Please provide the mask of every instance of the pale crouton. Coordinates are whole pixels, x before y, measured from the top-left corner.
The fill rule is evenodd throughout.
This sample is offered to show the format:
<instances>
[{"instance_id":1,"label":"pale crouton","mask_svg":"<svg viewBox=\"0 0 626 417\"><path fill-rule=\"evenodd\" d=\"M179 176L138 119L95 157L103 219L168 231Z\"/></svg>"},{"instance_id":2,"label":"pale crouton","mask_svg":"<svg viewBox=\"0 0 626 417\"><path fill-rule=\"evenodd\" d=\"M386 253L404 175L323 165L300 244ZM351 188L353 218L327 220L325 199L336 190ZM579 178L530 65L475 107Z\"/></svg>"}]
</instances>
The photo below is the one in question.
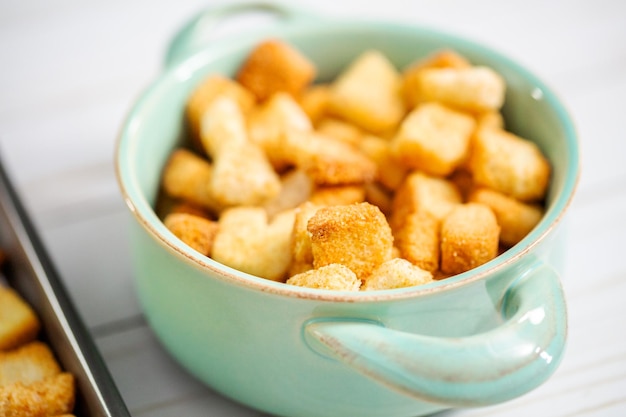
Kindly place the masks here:
<instances>
[{"instance_id":1,"label":"pale crouton","mask_svg":"<svg viewBox=\"0 0 626 417\"><path fill-rule=\"evenodd\" d=\"M349 291L358 291L361 285L361 280L357 278L356 274L347 267L340 264L330 264L316 269L309 270L295 275L289 278L286 283L292 285L326 290Z\"/></svg>"},{"instance_id":2,"label":"pale crouton","mask_svg":"<svg viewBox=\"0 0 626 417\"><path fill-rule=\"evenodd\" d=\"M250 115L248 119L248 130L250 141L259 145L265 152L272 165L278 170L283 170L289 165L289 161L284 158L280 140L283 135L289 130L304 131L312 131L313 127L311 121L291 95L281 92L273 95L264 103L256 108Z\"/></svg>"},{"instance_id":3,"label":"pale crouton","mask_svg":"<svg viewBox=\"0 0 626 417\"><path fill-rule=\"evenodd\" d=\"M392 215L390 219L390 224L393 230L396 231L403 227L406 218L409 214L422 211L440 220L446 216L454 207L462 202L461 195L455 184L445 179L430 176L418 171L410 174L395 194L392 207Z\"/></svg>"},{"instance_id":4,"label":"pale crouton","mask_svg":"<svg viewBox=\"0 0 626 417\"><path fill-rule=\"evenodd\" d=\"M337 186L329 186L317 187L312 193L309 200L314 204L321 206L344 205L359 203L365 201L365 189L363 185L341 185Z\"/></svg>"},{"instance_id":5,"label":"pale crouton","mask_svg":"<svg viewBox=\"0 0 626 417\"><path fill-rule=\"evenodd\" d=\"M233 80L220 75L213 74L207 77L193 90L186 104L186 117L189 127L191 137L195 141L199 140L201 124L204 114L212 102L218 97L222 97L226 96L232 98L238 105L245 115L253 106L255 102L255 98L249 91Z\"/></svg>"},{"instance_id":6,"label":"pale crouton","mask_svg":"<svg viewBox=\"0 0 626 417\"><path fill-rule=\"evenodd\" d=\"M294 209L309 199L313 190L313 182L306 173L298 169L294 169L286 173L281 176L281 186L279 194L272 199L266 202L263 206L267 213L270 219L277 213L290 209Z\"/></svg>"},{"instance_id":7,"label":"pale crouton","mask_svg":"<svg viewBox=\"0 0 626 417\"><path fill-rule=\"evenodd\" d=\"M467 59L456 52L451 50L441 50L433 53L411 64L407 69L403 71L402 77L403 83L403 91L405 99L409 108L413 108L419 103L423 101L420 91L419 84L419 75L421 71L427 68L467 68L472 65Z\"/></svg>"},{"instance_id":8,"label":"pale crouton","mask_svg":"<svg viewBox=\"0 0 626 417\"><path fill-rule=\"evenodd\" d=\"M498 223L501 229L500 236L500 242L505 246L509 247L514 245L524 238L539 222L543 215L543 208L535 204L526 204L496 191L485 188L478 188L471 193L468 199L470 202L481 203L491 208L495 215Z\"/></svg>"},{"instance_id":9,"label":"pale crouton","mask_svg":"<svg viewBox=\"0 0 626 417\"><path fill-rule=\"evenodd\" d=\"M415 108L404 120L397 134L393 139L391 147L394 156L407 167L421 170L432 175L446 176L453 172L455 168L463 162L467 155L471 136L474 130L476 122L471 116L451 109L437 103L424 103Z\"/></svg>"},{"instance_id":10,"label":"pale crouton","mask_svg":"<svg viewBox=\"0 0 626 417\"><path fill-rule=\"evenodd\" d=\"M33 310L15 290L0 285L0 351L13 349L20 345L34 340L38 333L41 327L40 321Z\"/></svg>"},{"instance_id":11,"label":"pale crouton","mask_svg":"<svg viewBox=\"0 0 626 417\"><path fill-rule=\"evenodd\" d=\"M279 195L281 184L280 179L263 152L256 144L250 143L241 144L235 143L226 143L221 148L219 156L215 161L213 167L213 173L209 186L215 199L224 207L243 205L260 205Z\"/></svg>"},{"instance_id":12,"label":"pale crouton","mask_svg":"<svg viewBox=\"0 0 626 417\"><path fill-rule=\"evenodd\" d=\"M354 146L358 145L363 135L363 131L353 124L331 117L326 117L318 121L318 122L315 126L317 132L321 134L338 140Z\"/></svg>"},{"instance_id":13,"label":"pale crouton","mask_svg":"<svg viewBox=\"0 0 626 417\"><path fill-rule=\"evenodd\" d=\"M503 193L525 202L536 202L544 198L549 182L551 168L549 163L537 145L512 133L498 129L489 128L477 130L473 142L469 165L476 183Z\"/></svg>"},{"instance_id":14,"label":"pale crouton","mask_svg":"<svg viewBox=\"0 0 626 417\"><path fill-rule=\"evenodd\" d=\"M433 68L425 69L418 74L417 85L420 98L424 101L432 101L439 102L451 107L475 113L500 109L504 102L506 85L504 79L491 68L479 66L464 68Z\"/></svg>"},{"instance_id":15,"label":"pale crouton","mask_svg":"<svg viewBox=\"0 0 626 417\"><path fill-rule=\"evenodd\" d=\"M489 207L476 203L468 203L455 207L443 220L441 226L441 269L444 273L453 274L458 274L479 266L489 261L497 256L500 227L499 227L495 216Z\"/></svg>"},{"instance_id":16,"label":"pale crouton","mask_svg":"<svg viewBox=\"0 0 626 417\"><path fill-rule=\"evenodd\" d=\"M398 163L398 160L393 156L390 145L390 141L381 138L377 136L367 135L362 137L358 144L359 149L369 158L377 164L377 181L390 190L396 190L400 185L406 176L408 171L406 167Z\"/></svg>"},{"instance_id":17,"label":"pale crouton","mask_svg":"<svg viewBox=\"0 0 626 417\"><path fill-rule=\"evenodd\" d=\"M401 92L401 81L400 76L393 64L379 51L371 50L363 53L354 60L335 80L331 87L331 94L329 106L331 112L352 123L372 133L387 131L397 126L405 113L405 107Z\"/></svg>"},{"instance_id":18,"label":"pale crouton","mask_svg":"<svg viewBox=\"0 0 626 417\"><path fill-rule=\"evenodd\" d=\"M162 185L165 193L171 197L189 201L194 204L207 209L213 212L219 212L221 206L212 191L210 186L213 175L213 167L207 160L186 149L180 148L173 151L168 160L163 170Z\"/></svg>"},{"instance_id":19,"label":"pale crouton","mask_svg":"<svg viewBox=\"0 0 626 417\"><path fill-rule=\"evenodd\" d=\"M327 84L316 84L305 89L298 99L298 102L313 124L317 123L321 119L327 114L330 98L330 86Z\"/></svg>"},{"instance_id":20,"label":"pale crouton","mask_svg":"<svg viewBox=\"0 0 626 417\"><path fill-rule=\"evenodd\" d=\"M293 229L292 234L292 245L291 249L292 255L292 260L289 269L289 275L291 276L313 269L313 256L311 246L311 241L310 234L307 228L309 219L313 216L320 207L315 205L310 202L305 202L296 209Z\"/></svg>"},{"instance_id":21,"label":"pale crouton","mask_svg":"<svg viewBox=\"0 0 626 417\"><path fill-rule=\"evenodd\" d=\"M440 249L440 221L431 215L423 211L417 211L407 216L401 229L394 231L395 244L399 251L400 256L422 269L432 272L436 271L439 267Z\"/></svg>"},{"instance_id":22,"label":"pale crouton","mask_svg":"<svg viewBox=\"0 0 626 417\"><path fill-rule=\"evenodd\" d=\"M294 47L278 39L271 39L258 44L249 54L238 71L235 78L238 82L249 90L262 102L278 92L285 92L297 97L312 81L317 73L315 66L310 60Z\"/></svg>"},{"instance_id":23,"label":"pale crouton","mask_svg":"<svg viewBox=\"0 0 626 417\"><path fill-rule=\"evenodd\" d=\"M6 351L0 351L0 387L7 386L15 383L20 382L26 385L60 373L61 369L52 352L46 344L39 341L34 341L22 345L14 350Z\"/></svg>"},{"instance_id":24,"label":"pale crouton","mask_svg":"<svg viewBox=\"0 0 626 417\"><path fill-rule=\"evenodd\" d=\"M374 269L387 260L391 259L393 243L393 238L385 217L377 207L366 202L352 205L324 207L319 209L309 221L307 228L311 235L311 241L314 267L319 268L326 265L337 263L347 266L356 274L359 279L363 279L370 275Z\"/></svg>"},{"instance_id":25,"label":"pale crouton","mask_svg":"<svg viewBox=\"0 0 626 417\"><path fill-rule=\"evenodd\" d=\"M262 207L236 207L225 210L221 215L219 221L219 228L212 247L211 257L216 261L240 271L275 281L284 281L287 270L291 262L291 243L295 212L291 210L277 214L269 224L267 214Z\"/></svg>"},{"instance_id":26,"label":"pale crouton","mask_svg":"<svg viewBox=\"0 0 626 417\"><path fill-rule=\"evenodd\" d=\"M177 237L193 249L206 256L210 254L213 243L218 227L217 222L212 221L205 218L196 216L192 214L182 213L171 213L165 217L164 222L165 226Z\"/></svg>"},{"instance_id":27,"label":"pale crouton","mask_svg":"<svg viewBox=\"0 0 626 417\"><path fill-rule=\"evenodd\" d=\"M433 281L432 274L428 271L424 270L404 259L400 258L396 258L385 262L375 269L371 275L367 278L361 288L361 290L369 291L376 290L392 289L409 287L426 284Z\"/></svg>"},{"instance_id":28,"label":"pale crouton","mask_svg":"<svg viewBox=\"0 0 626 417\"><path fill-rule=\"evenodd\" d=\"M300 169L307 173L314 182L319 185L336 185L359 184L371 181L376 177L377 168L375 164L360 151L347 144L314 132L291 131L282 137L282 144L285 157L290 160Z\"/></svg>"},{"instance_id":29,"label":"pale crouton","mask_svg":"<svg viewBox=\"0 0 626 417\"><path fill-rule=\"evenodd\" d=\"M0 416L7 417L44 417L60 415L70 413L74 407L75 393L75 382L72 374L63 372L46 378L42 380L28 384L18 382L7 386L0 387Z\"/></svg>"},{"instance_id":30,"label":"pale crouton","mask_svg":"<svg viewBox=\"0 0 626 417\"><path fill-rule=\"evenodd\" d=\"M201 120L201 126L200 137L203 148L207 155L215 159L219 155L221 147L227 143L231 145L235 143L242 145L248 141L244 116L235 100L229 96L220 96L215 99L207 108Z\"/></svg>"}]
</instances>

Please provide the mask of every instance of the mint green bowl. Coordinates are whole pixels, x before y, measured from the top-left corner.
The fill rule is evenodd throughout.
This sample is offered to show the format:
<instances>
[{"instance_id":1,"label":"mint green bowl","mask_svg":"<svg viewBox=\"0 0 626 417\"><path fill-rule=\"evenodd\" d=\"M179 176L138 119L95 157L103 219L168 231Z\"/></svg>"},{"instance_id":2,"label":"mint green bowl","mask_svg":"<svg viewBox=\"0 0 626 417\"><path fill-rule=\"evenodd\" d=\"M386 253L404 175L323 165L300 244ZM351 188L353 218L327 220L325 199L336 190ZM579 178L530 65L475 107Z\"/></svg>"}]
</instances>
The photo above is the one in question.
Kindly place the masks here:
<instances>
[{"instance_id":1,"label":"mint green bowl","mask_svg":"<svg viewBox=\"0 0 626 417\"><path fill-rule=\"evenodd\" d=\"M206 11L183 28L171 44L166 61L168 67L137 102L121 131L116 152L117 174L121 192L133 216L130 233L136 290L148 322L167 350L195 377L228 397L269 413L285 416L417 416L452 407L482 406L510 400L534 389L552 375L563 357L567 331L566 305L560 283L563 255L562 218L574 194L579 172L578 144L572 121L555 95L530 72L498 53L470 41L426 28L390 23L323 18L277 6L253 4L222 7ZM399 68L434 50L452 47L477 64L489 65L505 77L508 87L504 112L508 129L536 142L551 161L553 172L545 216L538 226L517 245L485 265L452 278L419 287L362 293L326 291L290 286L241 273L198 254L176 239L163 225L153 210L163 166L173 148L183 140L183 108L190 91L209 73L232 75L254 43L268 36L283 37L318 64L320 80L330 80L364 49L376 48L384 52ZM255 32L208 44L199 35L227 17L251 10L267 10L277 16L275 24Z\"/></svg>"}]
</instances>

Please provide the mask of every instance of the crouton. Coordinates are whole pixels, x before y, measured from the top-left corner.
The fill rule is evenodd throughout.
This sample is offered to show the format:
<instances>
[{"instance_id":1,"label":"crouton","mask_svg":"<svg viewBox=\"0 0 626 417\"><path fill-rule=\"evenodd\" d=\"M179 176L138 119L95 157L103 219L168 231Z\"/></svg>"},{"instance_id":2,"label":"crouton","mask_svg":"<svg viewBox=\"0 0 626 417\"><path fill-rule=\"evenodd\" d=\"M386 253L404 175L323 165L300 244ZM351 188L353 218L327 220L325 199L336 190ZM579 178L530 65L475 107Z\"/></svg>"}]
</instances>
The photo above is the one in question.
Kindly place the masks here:
<instances>
[{"instance_id":1,"label":"crouton","mask_svg":"<svg viewBox=\"0 0 626 417\"><path fill-rule=\"evenodd\" d=\"M216 222L190 214L184 213L171 213L164 218L164 223L167 228L182 241L193 249L206 256L210 254L211 250L218 226Z\"/></svg>"},{"instance_id":2,"label":"crouton","mask_svg":"<svg viewBox=\"0 0 626 417\"><path fill-rule=\"evenodd\" d=\"M315 205L310 202L305 202L296 209L295 214L295 218L292 233L292 244L291 248L292 258L288 273L291 276L313 269L313 255L311 245L311 238L307 227L309 219L313 216L320 207Z\"/></svg>"},{"instance_id":3,"label":"crouton","mask_svg":"<svg viewBox=\"0 0 626 417\"><path fill-rule=\"evenodd\" d=\"M396 190L400 185L408 173L408 169L399 163L392 153L389 141L373 135L367 135L362 137L358 144L359 149L369 158L377 164L377 181L389 190Z\"/></svg>"},{"instance_id":4,"label":"crouton","mask_svg":"<svg viewBox=\"0 0 626 417\"><path fill-rule=\"evenodd\" d=\"M361 280L358 279L355 273L345 266L340 264L329 264L316 269L309 270L290 277L285 283L297 286L328 290L347 291L358 291L361 285Z\"/></svg>"},{"instance_id":5,"label":"crouton","mask_svg":"<svg viewBox=\"0 0 626 417\"><path fill-rule=\"evenodd\" d=\"M0 285L0 351L13 349L20 345L31 341L35 339L41 327L41 323L33 310L15 290Z\"/></svg>"},{"instance_id":6,"label":"crouton","mask_svg":"<svg viewBox=\"0 0 626 417\"><path fill-rule=\"evenodd\" d=\"M367 277L360 290L368 291L403 288L426 284L433 281L432 274L428 271L424 270L404 259L400 258L396 258L385 262L375 269L369 277Z\"/></svg>"},{"instance_id":7,"label":"crouton","mask_svg":"<svg viewBox=\"0 0 626 417\"><path fill-rule=\"evenodd\" d=\"M354 125L350 123L331 117L326 117L318 121L318 122L315 126L317 132L325 136L330 137L354 146L358 145L363 135L363 131Z\"/></svg>"},{"instance_id":8,"label":"crouton","mask_svg":"<svg viewBox=\"0 0 626 417\"><path fill-rule=\"evenodd\" d=\"M221 147L226 144L232 145L234 143L242 145L248 142L246 127L246 123L243 114L234 99L229 96L220 96L215 99L207 108L201 120L201 126L200 137L203 148L208 156L214 159L218 157Z\"/></svg>"},{"instance_id":9,"label":"crouton","mask_svg":"<svg viewBox=\"0 0 626 417\"><path fill-rule=\"evenodd\" d=\"M477 131L474 138L469 164L475 183L495 190L524 202L537 202L544 199L549 182L551 168L548 161L536 144L509 132L500 129L486 128Z\"/></svg>"},{"instance_id":10,"label":"crouton","mask_svg":"<svg viewBox=\"0 0 626 417\"><path fill-rule=\"evenodd\" d=\"M314 190L309 199L313 204L321 206L344 205L359 203L365 201L365 189L363 185L341 185L337 186L328 186L318 187Z\"/></svg>"},{"instance_id":11,"label":"crouton","mask_svg":"<svg viewBox=\"0 0 626 417\"><path fill-rule=\"evenodd\" d=\"M395 244L399 251L400 256L408 261L424 270L432 272L436 271L439 267L440 249L440 221L431 215L424 211L418 211L409 214L406 218L402 228L394 232Z\"/></svg>"},{"instance_id":12,"label":"crouton","mask_svg":"<svg viewBox=\"0 0 626 417\"><path fill-rule=\"evenodd\" d=\"M312 82L316 74L316 67L310 60L294 47L278 39L271 39L258 44L249 54L237 72L235 78L239 83L253 93L259 101L265 100L278 92L285 92L297 97Z\"/></svg>"},{"instance_id":13,"label":"crouton","mask_svg":"<svg viewBox=\"0 0 626 417\"><path fill-rule=\"evenodd\" d=\"M75 393L75 381L73 375L69 373L63 372L29 384L19 382L6 386L0 387L0 415L6 417L44 417L60 415L70 413L74 407Z\"/></svg>"},{"instance_id":14,"label":"crouton","mask_svg":"<svg viewBox=\"0 0 626 417\"><path fill-rule=\"evenodd\" d=\"M38 341L34 341L22 345L10 351L0 351L0 387L8 386L14 383L20 382L26 385L46 378L57 374L61 372L60 366L49 347L45 343Z\"/></svg>"},{"instance_id":15,"label":"crouton","mask_svg":"<svg viewBox=\"0 0 626 417\"><path fill-rule=\"evenodd\" d=\"M387 131L398 125L405 113L404 101L401 94L401 81L400 76L393 64L381 53L374 50L363 52L337 77L332 85L329 106L330 112L370 132L375 133Z\"/></svg>"},{"instance_id":16,"label":"crouton","mask_svg":"<svg viewBox=\"0 0 626 417\"><path fill-rule=\"evenodd\" d=\"M446 176L453 172L455 168L461 164L467 156L471 136L474 130L476 122L471 116L456 111L437 103L425 103L415 108L404 120L397 134L393 139L391 146L393 154L401 163L410 168L421 170L432 175Z\"/></svg>"},{"instance_id":17,"label":"crouton","mask_svg":"<svg viewBox=\"0 0 626 417\"><path fill-rule=\"evenodd\" d=\"M481 203L491 208L501 229L500 236L500 240L501 244L507 247L513 246L525 237L540 221L543 215L543 209L540 205L534 204L526 204L496 191L485 188L478 188L471 193L468 199L470 202Z\"/></svg>"},{"instance_id":18,"label":"crouton","mask_svg":"<svg viewBox=\"0 0 626 417\"><path fill-rule=\"evenodd\" d=\"M363 279L371 274L373 270L392 256L393 238L385 217L377 207L366 202L352 205L324 207L319 209L308 222L307 229L311 235L311 243L314 267L319 268L326 265L337 263L347 266L356 274L359 279Z\"/></svg>"},{"instance_id":19,"label":"crouton","mask_svg":"<svg viewBox=\"0 0 626 417\"><path fill-rule=\"evenodd\" d=\"M327 84L316 84L305 89L298 99L298 103L314 125L325 116L327 115L330 98L330 86Z\"/></svg>"},{"instance_id":20,"label":"crouton","mask_svg":"<svg viewBox=\"0 0 626 417\"><path fill-rule=\"evenodd\" d=\"M476 203L468 203L455 207L443 220L441 226L441 271L448 274L458 274L479 266L489 261L497 256L500 229L495 216L489 207Z\"/></svg>"}]
</instances>

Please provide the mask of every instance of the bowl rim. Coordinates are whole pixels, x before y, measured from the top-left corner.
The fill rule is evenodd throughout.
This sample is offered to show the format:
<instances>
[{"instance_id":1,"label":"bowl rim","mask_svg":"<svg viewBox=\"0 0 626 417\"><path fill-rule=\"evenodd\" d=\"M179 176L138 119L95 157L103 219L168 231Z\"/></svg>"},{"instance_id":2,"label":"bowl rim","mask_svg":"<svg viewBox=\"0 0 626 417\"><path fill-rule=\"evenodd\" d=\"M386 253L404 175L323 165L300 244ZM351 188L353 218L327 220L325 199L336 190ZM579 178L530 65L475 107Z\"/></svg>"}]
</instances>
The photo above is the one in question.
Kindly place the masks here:
<instances>
[{"instance_id":1,"label":"bowl rim","mask_svg":"<svg viewBox=\"0 0 626 417\"><path fill-rule=\"evenodd\" d=\"M555 92L533 73L505 55L486 45L461 36L423 25L352 19L323 19L323 29L327 30L334 25L334 29L349 32L366 28L387 31L409 31L442 38L496 60L508 67L541 90L542 97L554 111L563 128L571 161L565 174L563 188L535 228L518 243L487 263L466 272L427 284L411 287L371 291L347 291L327 290L295 286L266 279L233 269L195 251L181 241L165 228L129 172L132 168L124 166L123 160L129 160L129 136L136 127L142 110L153 92L169 80L188 78L190 72L203 67L205 63L225 55L251 46L254 40L243 38L225 42L197 51L187 58L164 70L143 92L133 104L117 135L114 163L116 179L126 206L145 231L159 244L186 262L218 279L243 287L283 296L313 300L355 302L386 301L424 296L464 286L484 279L505 269L531 251L550 234L562 220L572 202L580 177L580 148L578 135L572 119L564 104L557 96ZM314 36L322 27L318 19L308 24L300 24L296 27L286 27L270 34L288 38L295 36ZM137 194L137 198L132 197L133 189Z\"/></svg>"}]
</instances>

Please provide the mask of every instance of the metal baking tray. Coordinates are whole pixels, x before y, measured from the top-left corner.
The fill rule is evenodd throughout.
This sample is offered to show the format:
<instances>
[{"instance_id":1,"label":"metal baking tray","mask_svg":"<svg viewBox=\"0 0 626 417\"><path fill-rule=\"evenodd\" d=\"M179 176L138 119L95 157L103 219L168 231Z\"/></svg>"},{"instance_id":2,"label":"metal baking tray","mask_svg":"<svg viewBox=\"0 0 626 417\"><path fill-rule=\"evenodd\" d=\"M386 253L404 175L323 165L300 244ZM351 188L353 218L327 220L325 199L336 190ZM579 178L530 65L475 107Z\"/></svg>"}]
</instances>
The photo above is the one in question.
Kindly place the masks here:
<instances>
[{"instance_id":1,"label":"metal baking tray","mask_svg":"<svg viewBox=\"0 0 626 417\"><path fill-rule=\"evenodd\" d=\"M126 417L130 414L90 334L72 302L25 209L21 202L17 192L13 186L0 158L0 246L7 255L7 261L3 269L3 274L10 286L14 287L34 309L40 318L42 325L41 339L49 344L64 369L75 376L76 384L76 403L74 411L75 416L112 417Z\"/></svg>"}]
</instances>

